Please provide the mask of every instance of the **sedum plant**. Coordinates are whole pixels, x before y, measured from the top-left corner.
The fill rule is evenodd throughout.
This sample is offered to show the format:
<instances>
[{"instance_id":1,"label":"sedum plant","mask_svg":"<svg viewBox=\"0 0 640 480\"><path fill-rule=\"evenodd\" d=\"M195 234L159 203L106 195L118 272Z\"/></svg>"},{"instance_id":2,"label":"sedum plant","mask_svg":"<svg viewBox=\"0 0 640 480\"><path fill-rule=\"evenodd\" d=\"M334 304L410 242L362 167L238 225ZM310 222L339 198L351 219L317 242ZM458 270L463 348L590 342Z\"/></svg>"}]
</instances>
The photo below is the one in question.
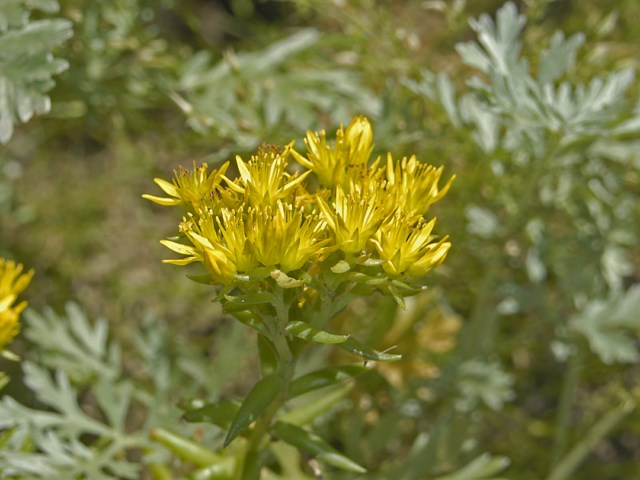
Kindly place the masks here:
<instances>
[{"instance_id":1,"label":"sedum plant","mask_svg":"<svg viewBox=\"0 0 640 480\"><path fill-rule=\"evenodd\" d=\"M421 291L428 273L443 262L451 245L447 237L434 236L435 218L425 218L431 205L446 195L452 179L440 186L443 169L419 162L415 156L395 160L390 153L372 160L372 130L369 121L361 116L336 132L335 142L330 142L324 132L308 132L305 141L307 152L298 152L292 143L282 148L265 144L248 161L236 156L237 177L231 178L229 162L210 172L207 165L177 171L172 181L154 180L167 196L143 196L161 205L185 207L177 238L161 242L182 257L164 261L178 266L201 262L207 273L189 278L213 286L225 311L256 331L263 375L240 404L207 404L187 412L186 419L211 421L227 429L224 446L243 436L242 444L220 454L234 459L230 462L219 462L210 468L227 469L219 478L260 478L261 467L282 447L279 440L330 465L352 472L364 473L364 469L302 426L328 407L321 407L315 412L287 413L283 407L293 398L329 387L327 398L340 393L341 382L363 371L364 365L331 366L296 378L295 365L308 343L331 344L369 361L395 361L401 356L377 351L347 333L333 331L328 323L354 298L378 292L393 296L401 305L404 297Z\"/></svg>"}]
</instances>

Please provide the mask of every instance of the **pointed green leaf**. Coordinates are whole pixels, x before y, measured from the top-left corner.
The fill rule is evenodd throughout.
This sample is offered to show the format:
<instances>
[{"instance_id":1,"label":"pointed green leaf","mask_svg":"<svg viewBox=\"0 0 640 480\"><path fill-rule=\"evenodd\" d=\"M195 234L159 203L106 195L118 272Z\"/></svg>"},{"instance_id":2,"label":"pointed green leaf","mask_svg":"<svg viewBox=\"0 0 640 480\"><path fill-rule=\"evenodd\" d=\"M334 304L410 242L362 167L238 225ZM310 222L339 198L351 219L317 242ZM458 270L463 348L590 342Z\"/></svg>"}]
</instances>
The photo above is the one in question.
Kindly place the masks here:
<instances>
[{"instance_id":1,"label":"pointed green leaf","mask_svg":"<svg viewBox=\"0 0 640 480\"><path fill-rule=\"evenodd\" d=\"M497 474L501 472L509 466L510 460L506 457L492 457L489 453L484 453L456 472L439 477L435 480L462 480L475 479L479 480L484 479L495 479Z\"/></svg>"},{"instance_id":2,"label":"pointed green leaf","mask_svg":"<svg viewBox=\"0 0 640 480\"><path fill-rule=\"evenodd\" d=\"M355 462L334 449L325 441L320 437L297 426L283 422L277 422L272 431L276 437L306 453L314 456L319 460L338 468L348 471L358 473L366 473L366 470Z\"/></svg>"},{"instance_id":3,"label":"pointed green leaf","mask_svg":"<svg viewBox=\"0 0 640 480\"><path fill-rule=\"evenodd\" d=\"M253 313L246 311L240 311L232 313L233 317L245 325L251 328L264 335L268 335L268 331L267 329L260 319L256 319Z\"/></svg>"},{"instance_id":4,"label":"pointed green leaf","mask_svg":"<svg viewBox=\"0 0 640 480\"><path fill-rule=\"evenodd\" d=\"M237 459L233 456L224 457L221 461L220 461L195 471L185 478L189 480L231 480L234 476L234 471L235 473Z\"/></svg>"},{"instance_id":5,"label":"pointed green leaf","mask_svg":"<svg viewBox=\"0 0 640 480\"><path fill-rule=\"evenodd\" d=\"M269 407L281 391L281 379L275 375L270 375L261 379L253 388L244 400L230 427L224 442L225 447L239 435Z\"/></svg>"},{"instance_id":6,"label":"pointed green leaf","mask_svg":"<svg viewBox=\"0 0 640 480\"><path fill-rule=\"evenodd\" d=\"M345 399L347 395L353 388L353 383L349 383L333 388L329 388L327 393L323 391L322 395L310 400L306 400L299 406L288 411L279 417L279 420L296 425L302 426L310 423L318 417L330 411L340 402Z\"/></svg>"},{"instance_id":7,"label":"pointed green leaf","mask_svg":"<svg viewBox=\"0 0 640 480\"><path fill-rule=\"evenodd\" d=\"M348 335L338 334L334 334L321 330L317 329L302 321L291 321L285 328L288 332L293 335L304 340L325 344L339 344L345 342L349 337Z\"/></svg>"},{"instance_id":8,"label":"pointed green leaf","mask_svg":"<svg viewBox=\"0 0 640 480\"><path fill-rule=\"evenodd\" d=\"M271 304L274 300L272 294L264 292L258 292L258 293L236 296L224 295L224 300L223 307L226 313L233 313L250 309L250 307L258 305Z\"/></svg>"},{"instance_id":9,"label":"pointed green leaf","mask_svg":"<svg viewBox=\"0 0 640 480\"><path fill-rule=\"evenodd\" d=\"M406 310L406 304L403 297L399 294L398 290L391 285L388 288L388 290L391 294L398 305L400 307L404 310Z\"/></svg>"},{"instance_id":10,"label":"pointed green leaf","mask_svg":"<svg viewBox=\"0 0 640 480\"><path fill-rule=\"evenodd\" d=\"M207 274L203 275L186 275L187 278L197 283L208 285L214 285L216 284L213 280L211 275Z\"/></svg>"},{"instance_id":11,"label":"pointed green leaf","mask_svg":"<svg viewBox=\"0 0 640 480\"><path fill-rule=\"evenodd\" d=\"M337 345L338 347L355 354L367 360L392 362L402 358L402 356L397 354L390 354L377 351L366 345L359 342L352 337L350 337L344 342Z\"/></svg>"},{"instance_id":12,"label":"pointed green leaf","mask_svg":"<svg viewBox=\"0 0 640 480\"><path fill-rule=\"evenodd\" d=\"M202 467L217 463L221 461L223 457L205 448L200 445L182 437L160 428L156 428L151 430L149 434L152 439L163 445L182 459Z\"/></svg>"},{"instance_id":13,"label":"pointed green leaf","mask_svg":"<svg viewBox=\"0 0 640 480\"><path fill-rule=\"evenodd\" d=\"M227 428L231 422L231 419L235 417L240 408L240 402L228 400L220 402L207 404L199 408L194 409L187 412L182 416L184 420L191 423L201 422L214 424L222 428Z\"/></svg>"},{"instance_id":14,"label":"pointed green leaf","mask_svg":"<svg viewBox=\"0 0 640 480\"><path fill-rule=\"evenodd\" d=\"M304 375L292 381L289 387L289 398L293 398L309 392L329 386L334 385L368 370L366 366L359 364L357 365L348 365L324 368Z\"/></svg>"}]
</instances>

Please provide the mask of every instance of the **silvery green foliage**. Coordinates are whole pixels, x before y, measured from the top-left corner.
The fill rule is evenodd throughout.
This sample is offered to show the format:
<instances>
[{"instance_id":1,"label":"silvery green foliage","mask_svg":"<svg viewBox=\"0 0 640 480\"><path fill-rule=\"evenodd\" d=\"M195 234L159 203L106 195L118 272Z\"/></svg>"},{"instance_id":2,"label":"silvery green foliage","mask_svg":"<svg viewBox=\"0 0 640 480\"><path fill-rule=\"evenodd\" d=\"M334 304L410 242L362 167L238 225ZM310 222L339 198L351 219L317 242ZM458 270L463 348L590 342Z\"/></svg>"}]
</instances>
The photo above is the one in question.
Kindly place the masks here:
<instances>
[{"instance_id":1,"label":"silvery green foliage","mask_svg":"<svg viewBox=\"0 0 640 480\"><path fill-rule=\"evenodd\" d=\"M140 479L143 462L127 460L127 453L142 448L153 461L165 461L163 449L149 439L148 430L152 427L177 428L176 422L180 415L172 385L181 385L179 395L188 395L206 391L211 395L215 384L202 385L194 373L206 369L205 359L187 346L180 351L180 359L171 359L168 346L171 341L167 329L159 322L147 321L147 328L134 336L139 359L136 363L138 381L133 382L131 372L124 372L118 343L109 340L107 323L103 318L92 323L78 306L70 303L62 316L49 309L42 314L29 310L25 311L24 334L33 344L32 352L37 355L39 362L23 361L24 382L33 394L37 408L26 407L7 395L0 400L0 427L5 442L0 452L0 476L34 479ZM134 404L136 413L144 423L133 432L127 421ZM238 339L232 332L227 338L230 348L238 348ZM179 425L182 432L191 430L189 426ZM195 365L199 357L201 365Z\"/></svg>"},{"instance_id":2,"label":"silvery green foliage","mask_svg":"<svg viewBox=\"0 0 640 480\"><path fill-rule=\"evenodd\" d=\"M483 74L469 78L466 93L459 94L446 74L423 71L421 80L405 82L409 89L438 106L462 135L467 135L489 160L485 168L493 174L496 193L482 204L470 204L466 210L469 217L468 232L474 236L518 242L522 248L522 268L530 284L543 285L550 276L571 303L576 298L601 298L621 294L633 271L628 250L636 247L638 235L637 208L640 197L625 181L626 172L639 169L640 160L640 101L628 97L636 76L632 68L620 69L582 81L572 82L579 48L586 41L581 33L568 37L558 31L554 34L537 59L530 61L522 55L522 38L526 20L513 3L506 3L492 19L488 14L470 22L478 40L456 45L463 63ZM522 290L523 295L508 313L520 313L530 296L528 288L505 282L499 290ZM560 314L557 321L565 322L566 315ZM490 217L499 220L491 224Z\"/></svg>"},{"instance_id":3,"label":"silvery green foliage","mask_svg":"<svg viewBox=\"0 0 640 480\"><path fill-rule=\"evenodd\" d=\"M572 84L561 80L574 65L578 48L584 43L584 35L578 34L566 38L562 32L556 32L537 61L537 73L533 73L528 60L521 56L522 43L521 35L526 23L526 18L518 13L514 3L508 3L497 12L496 21L486 14L470 22L478 37L478 41L458 44L457 50L465 64L482 72L483 78L474 75L468 82L471 91L458 99L453 84L444 72L437 75L424 69L421 82L407 82L408 88L438 103L457 127L466 126L472 128L474 141L488 154L501 147L511 151L524 148L540 157L544 156L549 143L558 137L563 148L584 140L594 141L601 140L604 128L608 140L630 134L640 133L640 117L638 109L632 110L625 95L635 80L633 69L624 69L593 78L589 82Z\"/></svg>"},{"instance_id":4,"label":"silvery green foliage","mask_svg":"<svg viewBox=\"0 0 640 480\"><path fill-rule=\"evenodd\" d=\"M30 310L25 312L26 336L42 347L43 362L55 369L54 374L46 368L29 361L23 362L24 382L33 394L41 409L30 408L20 404L11 397L5 395L0 403L0 429L10 431L9 440L0 451L0 471L3 476L50 479L93 478L98 480L116 478L134 479L140 477L140 467L125 460L124 453L131 448L149 447L149 442L143 432L125 433L125 424L134 393L133 383L122 376L119 347L107 341L107 325L103 319L92 325L77 305L69 304L65 316L58 316L52 310L40 315ZM88 414L79 402L80 392L88 388L95 403L94 407L103 420ZM91 436L100 440L88 446L79 439L84 436Z\"/></svg>"},{"instance_id":5,"label":"silvery green foliage","mask_svg":"<svg viewBox=\"0 0 640 480\"><path fill-rule=\"evenodd\" d=\"M617 363L637 363L640 359L640 353L637 340L637 333L640 329L640 285L636 284L623 294L615 295L608 299L591 301L577 314L570 320L569 324L571 328L585 336L589 343L591 350L598 355L603 362L608 364Z\"/></svg>"},{"instance_id":6,"label":"silvery green foliage","mask_svg":"<svg viewBox=\"0 0 640 480\"><path fill-rule=\"evenodd\" d=\"M123 454L129 449L147 447L149 442L141 433L135 434L126 433L124 427L125 419L132 397L132 387L130 382L112 382L106 379L99 379L95 385L97 406L106 419L104 423L93 418L83 411L78 402L79 393L71 384L67 375L59 369L53 378L47 370L29 362L24 362L24 380L40 403L50 410L35 410L21 405L6 395L0 404L0 429L11 429L11 437L0 453L0 471L5 477L15 476L27 478L60 479L79 478L106 479L119 478L132 479L139 478L140 467L124 460ZM99 444L89 446L82 443L79 438L84 435L90 435L100 439ZM31 451L26 448L31 442L36 449Z\"/></svg>"},{"instance_id":7,"label":"silvery green foliage","mask_svg":"<svg viewBox=\"0 0 640 480\"><path fill-rule=\"evenodd\" d=\"M52 51L66 40L72 36L71 22L61 19L30 20L31 10L37 10L47 13L55 13L60 9L56 0L3 0L0 4L0 143L6 143L11 138L15 124L28 121L35 114L44 114L50 110L50 99L46 94L54 85L53 76L65 70L69 66L65 60L54 58Z\"/></svg>"},{"instance_id":8,"label":"silvery green foliage","mask_svg":"<svg viewBox=\"0 0 640 480\"><path fill-rule=\"evenodd\" d=\"M247 53L228 53L223 60L213 64L208 52L200 52L182 66L174 100L187 116L190 127L202 133L211 132L234 143L234 148L241 150L252 150L265 139L288 141L295 137L294 132L304 133L303 126L318 125L318 115L326 115L334 126L359 113L375 117L381 109L380 101L362 84L358 75L347 69L328 65L322 66L317 54L306 66L303 57L311 55L320 45L321 35L315 30L307 28L255 52ZM229 152L223 151L218 156L223 157Z\"/></svg>"},{"instance_id":9,"label":"silvery green foliage","mask_svg":"<svg viewBox=\"0 0 640 480\"><path fill-rule=\"evenodd\" d=\"M501 410L504 403L514 399L514 394L512 387L514 381L513 377L509 374L497 363L489 363L476 360L470 360L463 363L459 366L457 382L457 387L459 391L459 397L457 401L457 407L464 411L470 411L483 404L494 410Z\"/></svg>"}]
</instances>

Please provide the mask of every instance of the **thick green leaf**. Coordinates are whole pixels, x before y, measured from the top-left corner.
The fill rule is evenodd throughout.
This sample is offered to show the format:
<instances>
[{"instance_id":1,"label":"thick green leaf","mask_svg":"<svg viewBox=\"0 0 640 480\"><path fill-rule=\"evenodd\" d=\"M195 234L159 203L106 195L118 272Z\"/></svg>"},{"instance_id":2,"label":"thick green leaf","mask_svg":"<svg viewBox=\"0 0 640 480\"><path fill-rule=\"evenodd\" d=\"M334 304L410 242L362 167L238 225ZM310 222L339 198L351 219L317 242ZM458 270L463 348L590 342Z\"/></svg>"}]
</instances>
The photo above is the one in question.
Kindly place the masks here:
<instances>
[{"instance_id":1,"label":"thick green leaf","mask_svg":"<svg viewBox=\"0 0 640 480\"><path fill-rule=\"evenodd\" d=\"M208 404L196 409L188 411L183 415L183 419L188 422L204 422L213 424L223 428L227 428L240 409L240 402L228 400L220 402Z\"/></svg>"},{"instance_id":2,"label":"thick green leaf","mask_svg":"<svg viewBox=\"0 0 640 480\"><path fill-rule=\"evenodd\" d=\"M348 365L324 368L304 375L294 380L289 387L289 398L293 398L306 393L326 387L337 384L347 379L352 378L357 375L368 370L366 366L360 364L358 365Z\"/></svg>"},{"instance_id":3,"label":"thick green leaf","mask_svg":"<svg viewBox=\"0 0 640 480\"><path fill-rule=\"evenodd\" d=\"M272 294L264 292L257 292L257 293L235 296L225 295L223 305L225 312L230 313L234 313L240 311L245 311L256 305L272 304L274 299Z\"/></svg>"},{"instance_id":4,"label":"thick green leaf","mask_svg":"<svg viewBox=\"0 0 640 480\"><path fill-rule=\"evenodd\" d=\"M497 480L495 476L509 466L510 460L505 457L493 457L486 453L476 458L466 466L454 473L439 477L435 480Z\"/></svg>"},{"instance_id":5,"label":"thick green leaf","mask_svg":"<svg viewBox=\"0 0 640 480\"><path fill-rule=\"evenodd\" d=\"M186 477L187 480L232 480L236 466L236 458L232 456L229 456L218 462L195 471Z\"/></svg>"},{"instance_id":6,"label":"thick green leaf","mask_svg":"<svg viewBox=\"0 0 640 480\"><path fill-rule=\"evenodd\" d=\"M307 401L301 402L301 405L288 411L279 417L279 420L296 425L302 426L310 423L318 417L330 411L340 402L345 399L347 395L353 388L353 384L340 385L334 388L329 388L327 392L322 392L322 394L313 399Z\"/></svg>"},{"instance_id":7,"label":"thick green leaf","mask_svg":"<svg viewBox=\"0 0 640 480\"><path fill-rule=\"evenodd\" d=\"M392 362L402 358L402 356L397 354L390 354L377 351L366 345L359 342L351 337L344 342L337 344L338 347L355 354L367 360Z\"/></svg>"},{"instance_id":8,"label":"thick green leaf","mask_svg":"<svg viewBox=\"0 0 640 480\"><path fill-rule=\"evenodd\" d=\"M314 456L319 460L338 468L348 471L358 473L365 473L366 469L334 449L320 437L297 426L283 422L277 422L272 430L273 434L280 439L306 453Z\"/></svg>"},{"instance_id":9,"label":"thick green leaf","mask_svg":"<svg viewBox=\"0 0 640 480\"><path fill-rule=\"evenodd\" d=\"M282 383L280 377L272 374L261 379L253 388L244 400L230 427L224 442L225 447L239 435L269 407L281 391L282 387Z\"/></svg>"},{"instance_id":10,"label":"thick green leaf","mask_svg":"<svg viewBox=\"0 0 640 480\"><path fill-rule=\"evenodd\" d=\"M248 311L239 311L233 313L233 317L245 325L255 330L261 334L266 335L268 334L268 330L261 320L255 318L254 314Z\"/></svg>"},{"instance_id":11,"label":"thick green leaf","mask_svg":"<svg viewBox=\"0 0 640 480\"><path fill-rule=\"evenodd\" d=\"M202 275L186 275L187 278L194 282L206 285L215 285L215 283L212 278L213 277L209 274L206 274Z\"/></svg>"},{"instance_id":12,"label":"thick green leaf","mask_svg":"<svg viewBox=\"0 0 640 480\"><path fill-rule=\"evenodd\" d=\"M328 344L340 344L346 341L350 337L347 335L330 333L322 330L317 329L304 322L298 321L292 321L284 328L291 334L301 339L317 343Z\"/></svg>"},{"instance_id":13,"label":"thick green leaf","mask_svg":"<svg viewBox=\"0 0 640 480\"><path fill-rule=\"evenodd\" d=\"M196 443L161 428L156 428L150 431L151 438L163 445L182 459L194 464L202 467L211 465L222 461L224 457L209 450Z\"/></svg>"}]
</instances>

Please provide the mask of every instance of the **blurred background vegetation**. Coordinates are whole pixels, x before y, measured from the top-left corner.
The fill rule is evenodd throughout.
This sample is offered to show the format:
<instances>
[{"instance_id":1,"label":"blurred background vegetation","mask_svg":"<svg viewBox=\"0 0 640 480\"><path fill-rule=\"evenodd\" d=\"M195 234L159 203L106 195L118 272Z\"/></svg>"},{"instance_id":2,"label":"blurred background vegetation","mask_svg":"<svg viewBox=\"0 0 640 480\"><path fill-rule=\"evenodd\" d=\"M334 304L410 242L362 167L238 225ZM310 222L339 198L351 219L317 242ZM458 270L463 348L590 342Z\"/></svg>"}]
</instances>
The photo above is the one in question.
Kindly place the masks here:
<instances>
[{"instance_id":1,"label":"blurred background vegetation","mask_svg":"<svg viewBox=\"0 0 640 480\"><path fill-rule=\"evenodd\" d=\"M209 291L160 261L167 254L157 240L173 233L173 215L139 197L154 190L152 177L168 178L174 169L207 161L210 165L252 152L263 142L282 144L303 137L306 130L333 129L360 113L372 119L376 151L413 154L458 176L451 191L436 209L439 233L450 233L454 248L441 270L432 275L432 287L399 312L393 300L375 297L351 305L335 322L380 349L392 347L405 358L364 376L341 407L318 421L315 429L373 473L363 478L442 479L631 479L640 477L639 353L640 311L640 106L637 80L640 8L634 0L522 0L515 5L527 21L522 33L502 36L494 57L483 58L469 43L489 36L488 16L470 29L469 20L485 13L494 18L503 1L267 0L6 0L0 9L0 254L37 270L27 294L34 320L49 308L62 313L68 301L77 302L89 318L107 318L111 338L123 346L122 376L141 384L153 382L154 361L141 361L140 332L163 331L162 355L182 372L167 378L173 389L214 399L245 391L258 376L252 336L223 316ZM13 349L26 359L69 371L74 367L46 360L48 351L69 342L58 335L47 345L46 330L30 319ZM4 362L13 379L3 393L27 405L37 406L15 363ZM553 39L567 47L550 61L544 57ZM132 414L125 431L139 429L141 421ZM75 375L79 393L92 381ZM179 397L168 388L164 401L174 405ZM92 399L83 397L85 411L91 413ZM352 478L329 472L326 478ZM566 44L553 35L564 31Z\"/></svg>"}]
</instances>

